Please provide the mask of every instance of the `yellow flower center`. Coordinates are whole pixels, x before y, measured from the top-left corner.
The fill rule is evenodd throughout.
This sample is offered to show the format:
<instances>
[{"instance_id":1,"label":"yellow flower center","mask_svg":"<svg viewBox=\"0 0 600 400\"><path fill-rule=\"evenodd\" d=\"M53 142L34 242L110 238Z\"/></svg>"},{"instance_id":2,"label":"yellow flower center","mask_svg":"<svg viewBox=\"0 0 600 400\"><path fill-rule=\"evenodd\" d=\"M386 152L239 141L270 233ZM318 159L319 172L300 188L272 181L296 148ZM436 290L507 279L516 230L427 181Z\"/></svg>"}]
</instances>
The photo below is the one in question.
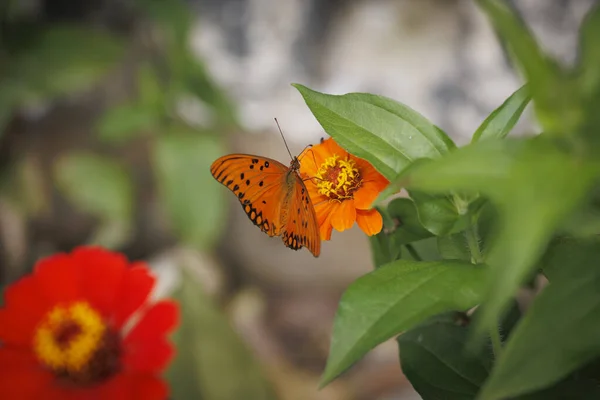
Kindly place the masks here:
<instances>
[{"instance_id":1,"label":"yellow flower center","mask_svg":"<svg viewBox=\"0 0 600 400\"><path fill-rule=\"evenodd\" d=\"M75 384L90 384L111 376L118 370L119 341L117 336L108 329L100 314L84 301L80 301L67 305L58 305L49 311L42 322L36 329L33 348L40 362L53 371L58 377Z\"/></svg>"},{"instance_id":2,"label":"yellow flower center","mask_svg":"<svg viewBox=\"0 0 600 400\"><path fill-rule=\"evenodd\" d=\"M362 184L360 173L353 160L343 160L336 154L325 160L319 168L316 175L318 192L334 200L340 200L352 198L353 194Z\"/></svg>"}]
</instances>

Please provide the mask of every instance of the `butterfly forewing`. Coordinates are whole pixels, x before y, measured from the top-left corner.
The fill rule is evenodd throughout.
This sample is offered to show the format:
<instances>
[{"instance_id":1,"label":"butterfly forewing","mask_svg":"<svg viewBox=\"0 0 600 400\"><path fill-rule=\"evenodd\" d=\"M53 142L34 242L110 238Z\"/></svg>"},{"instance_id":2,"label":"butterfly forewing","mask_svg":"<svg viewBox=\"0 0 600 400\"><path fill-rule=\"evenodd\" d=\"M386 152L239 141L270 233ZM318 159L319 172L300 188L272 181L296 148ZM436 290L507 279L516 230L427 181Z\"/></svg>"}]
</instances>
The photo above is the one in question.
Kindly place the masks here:
<instances>
[{"instance_id":1,"label":"butterfly forewing","mask_svg":"<svg viewBox=\"0 0 600 400\"><path fill-rule=\"evenodd\" d=\"M211 165L211 172L214 178L232 191L238 198L245 212L253 223L270 236L276 236L280 235L282 224L280 217L281 212L281 192L285 182L285 178L289 168L277 161L269 158L243 154L231 154L218 159Z\"/></svg>"},{"instance_id":2,"label":"butterfly forewing","mask_svg":"<svg viewBox=\"0 0 600 400\"><path fill-rule=\"evenodd\" d=\"M238 198L244 210L253 223L270 236L281 236L286 246L295 250L306 247L317 257L320 253L320 236L315 211L305 186L297 171L299 164L297 159L293 160L291 169L277 161L269 158L243 154L231 154L218 159L211 165L211 172L214 178L232 191Z\"/></svg>"}]
</instances>

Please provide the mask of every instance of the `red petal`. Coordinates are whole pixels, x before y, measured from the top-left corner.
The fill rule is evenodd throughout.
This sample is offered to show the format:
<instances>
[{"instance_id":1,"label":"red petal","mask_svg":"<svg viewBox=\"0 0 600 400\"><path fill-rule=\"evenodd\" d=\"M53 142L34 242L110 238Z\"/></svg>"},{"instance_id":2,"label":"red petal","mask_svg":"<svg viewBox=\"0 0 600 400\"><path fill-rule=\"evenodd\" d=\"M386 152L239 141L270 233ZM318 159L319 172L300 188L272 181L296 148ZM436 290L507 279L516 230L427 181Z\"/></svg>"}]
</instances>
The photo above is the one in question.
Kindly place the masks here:
<instances>
[{"instance_id":1,"label":"red petal","mask_svg":"<svg viewBox=\"0 0 600 400\"><path fill-rule=\"evenodd\" d=\"M53 379L52 375L40 367L35 358L30 352L3 347L0 350L0 364L2 367L2 372L0 375L0 398L5 399L15 399L32 400L41 398L45 398L43 394L50 385Z\"/></svg>"},{"instance_id":2,"label":"red petal","mask_svg":"<svg viewBox=\"0 0 600 400\"><path fill-rule=\"evenodd\" d=\"M113 321L117 329L120 329L130 316L145 302L153 287L156 279L151 275L149 270L145 264L141 264L132 267L126 270L120 289L116 298L115 308L113 314Z\"/></svg>"},{"instance_id":3,"label":"red petal","mask_svg":"<svg viewBox=\"0 0 600 400\"><path fill-rule=\"evenodd\" d=\"M95 397L90 397L90 399L105 400L103 399L112 400L117 400L142 399L142 398L134 396L134 380L131 375L122 373L117 375L99 387L93 389Z\"/></svg>"},{"instance_id":4,"label":"red petal","mask_svg":"<svg viewBox=\"0 0 600 400\"><path fill-rule=\"evenodd\" d=\"M82 292L93 307L103 315L108 316L113 311L117 291L121 286L124 274L128 265L128 261L122 254L108 251L98 247L81 247L72 252L72 257L78 267L81 278L81 284Z\"/></svg>"},{"instance_id":5,"label":"red petal","mask_svg":"<svg viewBox=\"0 0 600 400\"><path fill-rule=\"evenodd\" d=\"M48 310L51 305L40 295L40 291L35 279L30 275L19 280L7 288L4 295L5 299L5 307L0 310L0 338L3 342L18 345L30 345L35 328L39 322Z\"/></svg>"},{"instance_id":6,"label":"red petal","mask_svg":"<svg viewBox=\"0 0 600 400\"><path fill-rule=\"evenodd\" d=\"M164 400L168 398L169 392L167 384L158 378L151 375L141 374L136 376L134 382L134 399L154 400Z\"/></svg>"},{"instance_id":7,"label":"red petal","mask_svg":"<svg viewBox=\"0 0 600 400\"><path fill-rule=\"evenodd\" d=\"M173 346L164 338L141 341L137 341L126 344L123 362L128 371L143 372L153 373L162 371L166 367L173 357L175 353Z\"/></svg>"},{"instance_id":8,"label":"red petal","mask_svg":"<svg viewBox=\"0 0 600 400\"><path fill-rule=\"evenodd\" d=\"M153 340L161 337L168 333L177 325L179 318L179 309L177 303L169 300L163 300L150 307L137 324L133 327L124 340L126 346L137 341L144 341Z\"/></svg>"},{"instance_id":9,"label":"red petal","mask_svg":"<svg viewBox=\"0 0 600 400\"><path fill-rule=\"evenodd\" d=\"M79 271L75 263L70 256L63 254L58 254L44 258L35 265L34 277L43 295L53 304L72 301L78 298L80 293L79 284Z\"/></svg>"}]
</instances>

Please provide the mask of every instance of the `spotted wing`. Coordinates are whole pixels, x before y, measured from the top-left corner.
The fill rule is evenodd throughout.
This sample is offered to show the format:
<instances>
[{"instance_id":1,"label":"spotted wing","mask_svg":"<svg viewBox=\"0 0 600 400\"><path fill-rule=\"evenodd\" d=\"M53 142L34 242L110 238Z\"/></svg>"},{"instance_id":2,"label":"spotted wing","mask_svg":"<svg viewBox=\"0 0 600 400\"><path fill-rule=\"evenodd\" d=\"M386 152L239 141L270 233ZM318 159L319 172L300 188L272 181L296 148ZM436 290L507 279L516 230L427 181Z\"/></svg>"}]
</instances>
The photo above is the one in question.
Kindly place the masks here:
<instances>
[{"instance_id":1,"label":"spotted wing","mask_svg":"<svg viewBox=\"0 0 600 400\"><path fill-rule=\"evenodd\" d=\"M295 250L305 247L317 258L320 254L320 250L321 244L319 228L315 210L305 185L300 176L295 171L290 171L296 178L293 188L293 192L286 210L285 209L286 219L286 223L281 233L282 239L286 246Z\"/></svg>"},{"instance_id":2,"label":"spotted wing","mask_svg":"<svg viewBox=\"0 0 600 400\"><path fill-rule=\"evenodd\" d=\"M218 158L211 166L211 172L214 178L233 192L238 198L247 215L253 223L270 236L279 236L281 232L282 203L288 189L286 185L286 176L289 168L277 161L269 158L244 154L232 154Z\"/></svg>"}]
</instances>

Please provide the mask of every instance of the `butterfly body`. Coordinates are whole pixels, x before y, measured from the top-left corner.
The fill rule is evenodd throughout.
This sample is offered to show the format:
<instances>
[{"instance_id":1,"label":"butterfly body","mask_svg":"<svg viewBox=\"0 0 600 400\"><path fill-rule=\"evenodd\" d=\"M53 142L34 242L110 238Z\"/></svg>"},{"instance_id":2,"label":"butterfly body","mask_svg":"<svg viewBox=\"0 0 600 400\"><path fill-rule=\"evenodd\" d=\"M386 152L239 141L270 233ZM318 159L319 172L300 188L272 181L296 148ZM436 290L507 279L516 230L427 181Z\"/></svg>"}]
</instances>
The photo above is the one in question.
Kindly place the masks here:
<instances>
[{"instance_id":1,"label":"butterfly body","mask_svg":"<svg viewBox=\"0 0 600 400\"><path fill-rule=\"evenodd\" d=\"M237 197L250 220L264 232L270 236L280 236L286 246L294 250L306 247L316 258L320 253L320 235L315 211L303 181L299 173L300 163L297 157L294 157L289 167L275 160L269 158L245 154L232 154L218 158L211 166L211 172L214 178L233 192Z\"/></svg>"}]
</instances>

